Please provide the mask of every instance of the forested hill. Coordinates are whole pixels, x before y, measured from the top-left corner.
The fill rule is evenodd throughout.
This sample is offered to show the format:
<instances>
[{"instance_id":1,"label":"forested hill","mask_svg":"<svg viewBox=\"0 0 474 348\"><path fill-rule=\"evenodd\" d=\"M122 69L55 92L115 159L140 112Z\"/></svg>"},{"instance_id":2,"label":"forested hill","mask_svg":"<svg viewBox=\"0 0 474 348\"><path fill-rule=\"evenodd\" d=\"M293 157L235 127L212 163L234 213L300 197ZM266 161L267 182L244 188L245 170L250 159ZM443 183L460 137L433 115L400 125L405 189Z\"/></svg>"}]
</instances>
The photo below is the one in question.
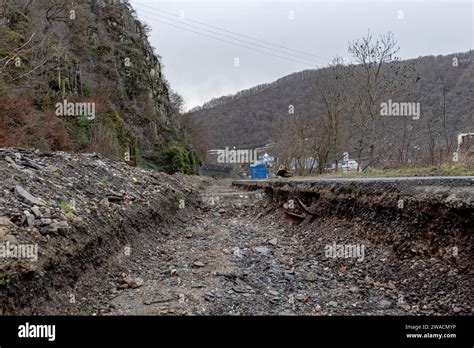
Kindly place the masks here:
<instances>
[{"instance_id":1,"label":"forested hill","mask_svg":"<svg viewBox=\"0 0 474 348\"><path fill-rule=\"evenodd\" d=\"M289 105L293 105L295 113L315 118L322 101L316 86L324 69L308 70L286 76L272 83L260 85L233 95L214 99L197 108L193 109L190 114L205 124L209 134L209 143L211 148L222 148L226 146L251 147L267 142L271 139L272 130L281 118L288 116ZM419 134L418 140L423 143L428 119L433 129L433 136L441 137L443 106L443 85L446 91L446 120L450 141L454 142L457 132L473 130L472 100L473 92L472 63L472 52L441 56L427 56L399 62L413 64L420 78L409 94L409 101L419 102L421 106L421 121L413 124L415 134ZM453 67L453 60L456 56L459 65Z\"/></svg>"},{"instance_id":2,"label":"forested hill","mask_svg":"<svg viewBox=\"0 0 474 348\"><path fill-rule=\"evenodd\" d=\"M0 147L10 146L31 147L43 150L57 150L98 152L114 159L134 161L168 171L192 172L197 164L193 152L184 140L172 118L176 111L170 101L170 88L163 75L159 57L149 43L147 35L149 29L139 21L128 1L108 0L81 0L77 1L51 0L0 0Z\"/></svg>"}]
</instances>

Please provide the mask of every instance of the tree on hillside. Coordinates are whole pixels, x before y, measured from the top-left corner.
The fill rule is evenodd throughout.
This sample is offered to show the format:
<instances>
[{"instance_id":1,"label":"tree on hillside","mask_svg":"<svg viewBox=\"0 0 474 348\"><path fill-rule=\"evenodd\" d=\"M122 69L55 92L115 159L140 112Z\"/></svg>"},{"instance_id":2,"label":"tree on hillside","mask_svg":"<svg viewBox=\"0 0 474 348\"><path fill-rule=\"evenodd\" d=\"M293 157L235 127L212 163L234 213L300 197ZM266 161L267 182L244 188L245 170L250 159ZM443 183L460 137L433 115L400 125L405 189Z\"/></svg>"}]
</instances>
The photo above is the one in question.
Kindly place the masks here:
<instances>
[{"instance_id":1,"label":"tree on hillside","mask_svg":"<svg viewBox=\"0 0 474 348\"><path fill-rule=\"evenodd\" d=\"M441 94L442 95L441 100L441 107L440 105L441 110L442 128L444 141L445 145L445 153L443 154L440 153L440 156L443 156L445 160L450 157L452 147L452 143L450 139L450 136L448 132L447 121L447 94L448 88L445 77L439 72L436 74L440 84Z\"/></svg>"},{"instance_id":2,"label":"tree on hillside","mask_svg":"<svg viewBox=\"0 0 474 348\"><path fill-rule=\"evenodd\" d=\"M170 90L169 94L169 98L171 106L175 114L180 114L184 112L185 110L185 104L184 99L178 92L174 90Z\"/></svg>"},{"instance_id":3,"label":"tree on hillside","mask_svg":"<svg viewBox=\"0 0 474 348\"><path fill-rule=\"evenodd\" d=\"M188 113L184 114L179 114L179 121L180 127L183 132L185 138L188 142L192 144L200 160L203 162L205 161L207 152L209 148L209 138L208 129L203 122L194 115L194 113Z\"/></svg>"}]
</instances>

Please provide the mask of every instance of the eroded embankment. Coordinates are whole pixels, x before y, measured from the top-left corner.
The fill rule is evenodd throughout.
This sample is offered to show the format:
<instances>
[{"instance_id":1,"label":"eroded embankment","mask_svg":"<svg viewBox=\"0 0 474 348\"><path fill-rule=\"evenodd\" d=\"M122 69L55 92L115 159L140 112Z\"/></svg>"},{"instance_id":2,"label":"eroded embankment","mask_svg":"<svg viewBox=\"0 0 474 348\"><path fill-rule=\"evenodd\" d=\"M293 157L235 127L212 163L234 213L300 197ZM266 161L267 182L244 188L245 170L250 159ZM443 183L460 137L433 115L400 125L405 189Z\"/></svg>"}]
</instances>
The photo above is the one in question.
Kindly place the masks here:
<instances>
[{"instance_id":1,"label":"eroded embankment","mask_svg":"<svg viewBox=\"0 0 474 348\"><path fill-rule=\"evenodd\" d=\"M137 237L146 238L146 234L155 234L157 229L169 226L191 214L192 210L181 208L194 206L197 194L206 184L204 179L179 175L170 175L128 166L124 163L114 162L93 154L73 155L61 152L49 153L20 149L0 149L0 273L0 314L16 314L26 307L34 313L35 305L63 287L72 285L83 275L109 262Z\"/></svg>"},{"instance_id":2,"label":"eroded embankment","mask_svg":"<svg viewBox=\"0 0 474 348\"><path fill-rule=\"evenodd\" d=\"M305 217L308 215L297 202L297 198L315 214L303 222L308 223L313 219L328 217L352 219L362 223L366 228L360 231L368 239L374 242L391 245L399 257L410 257L417 253L426 257L441 256L463 250L464 259L454 258L456 262L467 261L472 242L472 233L474 221L474 179L420 179L413 180L395 179L363 180L306 181L302 180L262 181L234 181L234 186L251 190L263 188L272 201L281 206L291 200L289 211Z\"/></svg>"},{"instance_id":3,"label":"eroded embankment","mask_svg":"<svg viewBox=\"0 0 474 348\"><path fill-rule=\"evenodd\" d=\"M420 179L410 180L392 180L388 179L374 180L332 180L314 181L296 180L240 181L232 183L236 187L249 190L264 189L276 213L285 216L286 211L300 216L304 220L291 218L284 232L298 239L303 247L306 260L312 259L332 270L339 282L355 286L356 292L347 301L355 300L361 296L370 298L374 294L383 294L388 301L382 301L381 307L397 308L406 314L442 315L469 314L472 310L471 272L473 239L472 234L474 218L473 179ZM329 245L339 246L356 245L365 245L365 254L362 259L328 256L326 252ZM298 203L298 198L314 216L308 216ZM356 313L380 313L375 307L367 312L361 311Z\"/></svg>"}]
</instances>

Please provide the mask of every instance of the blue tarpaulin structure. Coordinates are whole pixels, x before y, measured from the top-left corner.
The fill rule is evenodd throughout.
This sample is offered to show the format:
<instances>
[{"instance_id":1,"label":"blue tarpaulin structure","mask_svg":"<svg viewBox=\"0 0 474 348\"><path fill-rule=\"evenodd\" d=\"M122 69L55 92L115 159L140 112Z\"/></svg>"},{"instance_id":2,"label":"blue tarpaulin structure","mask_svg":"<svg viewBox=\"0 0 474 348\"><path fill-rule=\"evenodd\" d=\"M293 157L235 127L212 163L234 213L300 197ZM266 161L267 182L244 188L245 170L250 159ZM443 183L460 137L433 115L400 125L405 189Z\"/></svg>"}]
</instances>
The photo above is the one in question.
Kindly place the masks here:
<instances>
[{"instance_id":1,"label":"blue tarpaulin structure","mask_svg":"<svg viewBox=\"0 0 474 348\"><path fill-rule=\"evenodd\" d=\"M255 179L268 178L268 170L266 166L267 165L261 164L252 164L254 165L250 165L250 175L251 179Z\"/></svg>"}]
</instances>

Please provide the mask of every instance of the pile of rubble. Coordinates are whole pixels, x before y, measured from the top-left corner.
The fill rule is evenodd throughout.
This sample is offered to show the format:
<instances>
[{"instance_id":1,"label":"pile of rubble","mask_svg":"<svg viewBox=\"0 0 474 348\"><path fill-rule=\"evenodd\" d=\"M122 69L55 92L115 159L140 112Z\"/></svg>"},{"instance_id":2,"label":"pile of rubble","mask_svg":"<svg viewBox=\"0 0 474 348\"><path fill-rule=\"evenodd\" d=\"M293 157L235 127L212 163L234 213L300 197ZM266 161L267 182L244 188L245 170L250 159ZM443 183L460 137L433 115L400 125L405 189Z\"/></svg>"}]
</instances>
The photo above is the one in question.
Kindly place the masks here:
<instances>
[{"instance_id":1,"label":"pile of rubble","mask_svg":"<svg viewBox=\"0 0 474 348\"><path fill-rule=\"evenodd\" d=\"M197 198L197 192L206 185L206 179L178 174L172 175L130 166L124 163L114 162L96 154L71 154L63 152L46 153L35 150L16 148L0 148L0 312L9 312L15 308L27 305L38 292L47 293L49 289L64 285L77 278L81 270L96 266L104 261L139 233L146 231L152 232L158 224L167 224L190 213L184 207L192 207Z\"/></svg>"}]
</instances>

